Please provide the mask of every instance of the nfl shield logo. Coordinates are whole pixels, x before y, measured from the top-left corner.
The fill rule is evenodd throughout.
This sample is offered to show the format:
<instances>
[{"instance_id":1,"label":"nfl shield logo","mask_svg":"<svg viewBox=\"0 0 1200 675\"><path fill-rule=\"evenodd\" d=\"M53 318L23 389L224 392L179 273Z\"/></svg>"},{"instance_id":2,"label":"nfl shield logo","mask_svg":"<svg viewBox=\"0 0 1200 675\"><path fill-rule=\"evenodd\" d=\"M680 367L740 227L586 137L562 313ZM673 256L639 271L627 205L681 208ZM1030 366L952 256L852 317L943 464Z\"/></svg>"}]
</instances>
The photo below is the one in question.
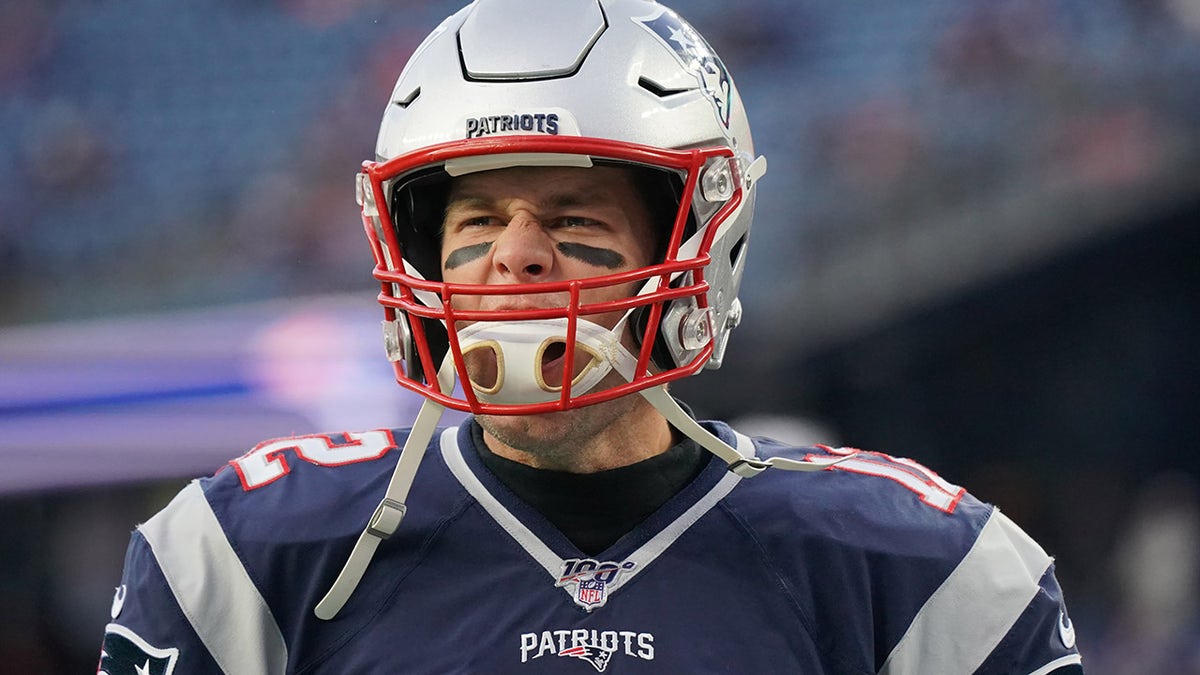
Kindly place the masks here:
<instances>
[{"instance_id":1,"label":"nfl shield logo","mask_svg":"<svg viewBox=\"0 0 1200 675\"><path fill-rule=\"evenodd\" d=\"M565 590L576 604L589 612L607 603L609 591L616 591L628 577L621 577L622 573L631 572L637 567L637 563L630 561L617 562L609 561L601 562L588 558L563 560L562 570L557 579L555 585Z\"/></svg>"},{"instance_id":2,"label":"nfl shield logo","mask_svg":"<svg viewBox=\"0 0 1200 675\"><path fill-rule=\"evenodd\" d=\"M602 605L605 601L605 583L602 579L593 578L579 581L576 593L576 599L577 603L584 607L592 607Z\"/></svg>"}]
</instances>

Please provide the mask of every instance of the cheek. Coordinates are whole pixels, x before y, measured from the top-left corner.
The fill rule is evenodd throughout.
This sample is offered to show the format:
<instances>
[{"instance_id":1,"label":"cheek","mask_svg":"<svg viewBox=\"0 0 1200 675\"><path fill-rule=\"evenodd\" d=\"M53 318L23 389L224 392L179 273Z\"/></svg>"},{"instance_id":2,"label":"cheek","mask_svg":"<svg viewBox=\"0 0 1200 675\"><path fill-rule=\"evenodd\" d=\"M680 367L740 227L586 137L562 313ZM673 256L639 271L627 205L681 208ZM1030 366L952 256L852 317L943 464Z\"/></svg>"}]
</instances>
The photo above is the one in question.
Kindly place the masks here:
<instances>
[{"instance_id":1,"label":"cheek","mask_svg":"<svg viewBox=\"0 0 1200 675\"><path fill-rule=\"evenodd\" d=\"M661 262L655 259L657 252L657 239L655 235L647 230L631 233L621 241L621 250L628 260L631 269L641 268Z\"/></svg>"},{"instance_id":2,"label":"cheek","mask_svg":"<svg viewBox=\"0 0 1200 675\"><path fill-rule=\"evenodd\" d=\"M587 267L587 276L599 276L630 271L651 265L650 254L631 234L618 240L612 241L604 247L618 254L624 259L622 264L618 267L607 269L591 266ZM636 294L644 284L644 280L628 283L584 290L581 295L584 302L599 302L630 297ZM581 269L584 265L576 263Z\"/></svg>"},{"instance_id":3,"label":"cheek","mask_svg":"<svg viewBox=\"0 0 1200 675\"><path fill-rule=\"evenodd\" d=\"M586 304L591 304L623 299L634 296L643 285L639 283L618 285L586 290L581 293L581 303ZM586 314L582 317L591 322L610 329L616 325L626 314L627 310L620 309L607 312Z\"/></svg>"},{"instance_id":4,"label":"cheek","mask_svg":"<svg viewBox=\"0 0 1200 675\"><path fill-rule=\"evenodd\" d=\"M453 251L443 251L440 267L443 281L450 283L481 283L485 281L489 265L485 257L476 255L464 256L461 248Z\"/></svg>"},{"instance_id":5,"label":"cheek","mask_svg":"<svg viewBox=\"0 0 1200 675\"><path fill-rule=\"evenodd\" d=\"M442 281L449 284L478 284L483 283L487 280L481 275L479 261L453 267L447 267L444 263L441 268ZM481 308L480 300L481 296L469 294L455 294L449 298L449 306L456 310L472 310Z\"/></svg>"}]
</instances>

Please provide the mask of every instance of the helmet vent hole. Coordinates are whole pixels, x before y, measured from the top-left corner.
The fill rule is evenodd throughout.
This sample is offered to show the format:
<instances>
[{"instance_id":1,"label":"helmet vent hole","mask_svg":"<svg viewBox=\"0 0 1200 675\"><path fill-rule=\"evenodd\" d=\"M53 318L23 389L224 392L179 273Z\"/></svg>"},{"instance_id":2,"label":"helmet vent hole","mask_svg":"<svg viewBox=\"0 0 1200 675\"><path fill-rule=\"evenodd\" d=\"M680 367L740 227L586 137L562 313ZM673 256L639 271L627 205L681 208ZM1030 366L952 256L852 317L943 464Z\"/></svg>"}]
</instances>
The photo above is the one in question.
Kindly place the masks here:
<instances>
[{"instance_id":1,"label":"helmet vent hole","mask_svg":"<svg viewBox=\"0 0 1200 675\"><path fill-rule=\"evenodd\" d=\"M421 88L417 87L405 96L400 98L393 99L394 104L403 109L407 108L421 95Z\"/></svg>"},{"instance_id":2,"label":"helmet vent hole","mask_svg":"<svg viewBox=\"0 0 1200 675\"><path fill-rule=\"evenodd\" d=\"M736 269L743 250L747 240L747 234L743 234L734 244L730 249L729 255L731 267Z\"/></svg>"},{"instance_id":3,"label":"helmet vent hole","mask_svg":"<svg viewBox=\"0 0 1200 675\"><path fill-rule=\"evenodd\" d=\"M682 88L674 89L666 87L655 82L644 76L639 78L638 85L658 98L665 98L692 90L689 88Z\"/></svg>"}]
</instances>

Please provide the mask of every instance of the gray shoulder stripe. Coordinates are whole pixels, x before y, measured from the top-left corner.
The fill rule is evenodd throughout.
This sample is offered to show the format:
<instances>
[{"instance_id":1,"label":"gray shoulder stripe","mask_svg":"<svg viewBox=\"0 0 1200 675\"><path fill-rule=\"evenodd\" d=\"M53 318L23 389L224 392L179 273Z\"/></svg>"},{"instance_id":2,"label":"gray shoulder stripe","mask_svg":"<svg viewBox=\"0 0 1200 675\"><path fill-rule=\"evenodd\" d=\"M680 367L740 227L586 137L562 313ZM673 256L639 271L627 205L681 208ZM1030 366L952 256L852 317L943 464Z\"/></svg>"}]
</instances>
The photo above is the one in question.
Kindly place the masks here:
<instances>
[{"instance_id":1,"label":"gray shoulder stripe","mask_svg":"<svg viewBox=\"0 0 1200 675\"><path fill-rule=\"evenodd\" d=\"M740 483L742 477L728 470L725 474L709 492L698 500L673 522L649 540L631 558L640 565L635 571L639 571L660 555L702 517L709 512ZM755 457L753 444L750 438L735 431L737 439L737 450L743 457ZM622 578L623 582L634 575L630 574Z\"/></svg>"},{"instance_id":2,"label":"gray shoulder stripe","mask_svg":"<svg viewBox=\"0 0 1200 675\"><path fill-rule=\"evenodd\" d=\"M489 492L472 472L462 456L457 440L457 427L448 427L440 437L440 449L445 462L455 477L471 495L510 536L515 540L553 577L557 577L562 568L562 560L531 531L513 515Z\"/></svg>"},{"instance_id":3,"label":"gray shoulder stripe","mask_svg":"<svg viewBox=\"0 0 1200 675\"><path fill-rule=\"evenodd\" d=\"M258 673L269 675L286 672L287 650L280 630L264 600L229 543L198 482L192 482L178 494L168 506L138 529L148 542L178 604L215 660L225 673Z\"/></svg>"},{"instance_id":4,"label":"gray shoulder stripe","mask_svg":"<svg viewBox=\"0 0 1200 675\"><path fill-rule=\"evenodd\" d=\"M464 459L457 441L457 429L452 427L445 430L440 438L442 454L449 468L463 486L490 515L504 529L555 579L562 570L564 561L499 502L474 475ZM626 558L637 565L633 571L621 575L608 585L609 592L615 592L652 562L737 485L742 478L729 471L712 489L676 519ZM753 456L753 444L749 438L738 434L738 451L745 456ZM566 593L571 594L571 588L563 587Z\"/></svg>"},{"instance_id":5,"label":"gray shoulder stripe","mask_svg":"<svg viewBox=\"0 0 1200 675\"><path fill-rule=\"evenodd\" d=\"M970 673L978 668L1005 635L1038 591L1040 580L1052 560L1036 542L997 509L985 524L971 550L920 610L906 633L893 650L880 671L881 675L906 675L920 673Z\"/></svg>"}]
</instances>

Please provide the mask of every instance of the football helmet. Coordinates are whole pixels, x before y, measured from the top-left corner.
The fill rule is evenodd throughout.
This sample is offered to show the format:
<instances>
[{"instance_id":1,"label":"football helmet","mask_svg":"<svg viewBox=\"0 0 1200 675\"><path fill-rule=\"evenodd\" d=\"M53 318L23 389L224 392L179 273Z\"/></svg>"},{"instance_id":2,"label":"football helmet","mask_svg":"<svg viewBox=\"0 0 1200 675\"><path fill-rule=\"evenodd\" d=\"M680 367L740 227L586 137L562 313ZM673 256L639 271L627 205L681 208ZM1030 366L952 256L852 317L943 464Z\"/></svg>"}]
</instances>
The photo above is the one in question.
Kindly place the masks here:
<instances>
[{"instance_id":1,"label":"football helmet","mask_svg":"<svg viewBox=\"0 0 1200 675\"><path fill-rule=\"evenodd\" d=\"M383 117L375 161L363 163L356 190L381 287L386 347L400 384L425 396L383 497L330 589L313 610L320 619L334 619L352 595L380 543L397 530L407 510L405 499L445 407L485 414L527 414L571 409L634 393L640 394L676 428L721 459L740 477L754 476L771 467L813 472L845 459L755 458L752 447L731 447L690 417L666 391L665 383L720 365L729 335L741 317L736 293L743 272L756 184L765 171L765 160L754 155L746 114L728 71L703 38L671 10L648 0L478 0L446 20L418 48L401 75ZM440 233L453 179L478 171L538 166L584 167L617 166L633 172L650 220L659 226L656 261L645 267L565 281L485 285L443 281ZM463 299L499 295L549 298L508 309L481 309ZM482 351L495 377L481 382L467 360Z\"/></svg>"},{"instance_id":2,"label":"football helmet","mask_svg":"<svg viewBox=\"0 0 1200 675\"><path fill-rule=\"evenodd\" d=\"M755 158L747 116L731 76L704 38L669 8L644 0L478 0L445 20L417 49L400 76L383 115L374 161L363 163L356 192L374 255L385 315L385 345L399 383L446 407L486 414L516 414L564 410L629 394L720 365L730 333L742 316L737 293L744 266L757 180L765 170L765 159ZM450 181L465 174L515 166L600 166L630 167L659 230L656 263L634 271L566 281L497 286L444 283L441 274L440 230ZM464 298L498 294L570 298L559 308L457 311ZM489 349L500 376L487 382L471 381L465 354ZM632 284L641 291L609 302L586 302L589 290ZM599 325L595 317L621 313L617 326ZM542 376L551 358L559 362L562 376Z\"/></svg>"}]
</instances>

